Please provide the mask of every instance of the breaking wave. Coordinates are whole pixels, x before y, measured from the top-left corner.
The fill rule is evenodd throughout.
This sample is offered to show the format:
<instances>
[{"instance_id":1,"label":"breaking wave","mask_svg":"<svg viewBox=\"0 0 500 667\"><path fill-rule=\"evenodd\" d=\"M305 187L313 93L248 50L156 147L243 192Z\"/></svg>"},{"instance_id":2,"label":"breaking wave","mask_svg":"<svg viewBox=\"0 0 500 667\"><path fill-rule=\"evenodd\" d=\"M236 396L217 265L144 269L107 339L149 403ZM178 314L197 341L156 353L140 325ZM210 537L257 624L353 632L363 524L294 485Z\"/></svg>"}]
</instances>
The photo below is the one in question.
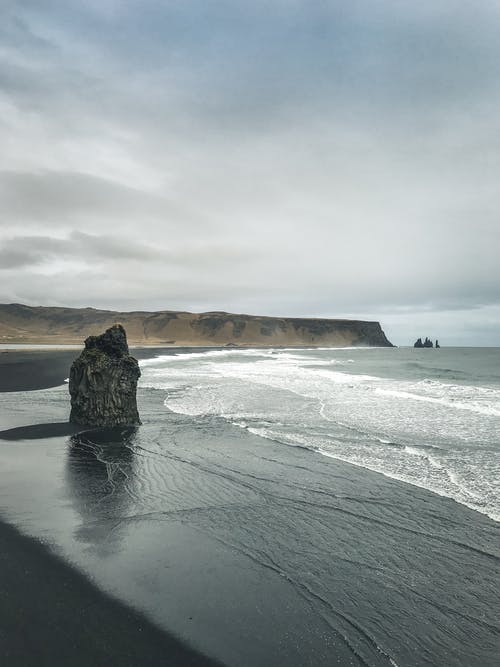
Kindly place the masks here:
<instances>
[{"instance_id":1,"label":"breaking wave","mask_svg":"<svg viewBox=\"0 0 500 667\"><path fill-rule=\"evenodd\" d=\"M401 379L403 364L395 367L395 377L385 377L375 373L374 354L388 353L374 350L372 355L336 350L215 350L167 355L142 362L142 385L166 391L165 405L172 411L189 415L211 415L219 417L258 436L273 439L286 445L304 447L320 454L363 467L450 498L500 521L498 434L500 430L500 388L496 385L460 384L417 376Z\"/></svg>"}]
</instances>

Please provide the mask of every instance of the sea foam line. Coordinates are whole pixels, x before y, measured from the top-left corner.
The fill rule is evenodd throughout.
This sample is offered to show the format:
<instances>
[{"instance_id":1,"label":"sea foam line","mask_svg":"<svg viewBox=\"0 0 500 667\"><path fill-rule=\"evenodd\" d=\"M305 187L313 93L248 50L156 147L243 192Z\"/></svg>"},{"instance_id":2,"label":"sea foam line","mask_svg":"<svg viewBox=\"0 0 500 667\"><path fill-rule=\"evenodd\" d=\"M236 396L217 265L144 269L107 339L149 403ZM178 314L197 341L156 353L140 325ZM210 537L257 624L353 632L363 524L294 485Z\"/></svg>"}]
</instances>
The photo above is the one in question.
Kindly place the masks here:
<instances>
[{"instance_id":1,"label":"sea foam line","mask_svg":"<svg viewBox=\"0 0 500 667\"><path fill-rule=\"evenodd\" d=\"M375 388L375 393L382 395L436 404L442 405L449 408L465 410L491 416L500 416L500 410L493 407L484 407L472 404L468 404L463 402L446 400L445 398L426 396L405 391L379 388Z\"/></svg>"},{"instance_id":2,"label":"sea foam line","mask_svg":"<svg viewBox=\"0 0 500 667\"><path fill-rule=\"evenodd\" d=\"M167 356L168 361L187 361L185 371L177 368L173 377L164 368L166 384L160 388L185 391L181 405L166 399L164 404L173 411L191 415L204 414L205 408L209 407L209 412L237 425L261 437L281 442L275 435L269 435L266 428L255 429L246 421L245 408L245 396L252 395L250 384L256 384L274 389L282 389L304 398L320 400L320 414L325 418L325 402L342 397L337 391L331 393L332 385L349 385L349 391L367 391L371 394L438 405L459 411L464 410L493 417L500 416L500 412L491 399L497 398L495 390L486 392L481 388L431 382L430 391L446 391L449 397L424 395L410 391L416 383L360 374L354 374L309 367L316 361L312 355L304 360L295 348L288 353L283 350L236 350L230 349L189 354L190 359L207 357L207 363L197 368L190 367L188 355ZM484 508L479 505L481 500L488 501L464 488L452 471L448 471L436 457L431 458L408 442L400 447L408 456L424 457L431 467L448 475L448 482L442 486L437 484L437 479L420 480L402 470L383 470L384 460L365 463L339 453L322 449L319 445L305 447L323 455L349 463L452 499L459 503L488 516L495 521L500 521L500 513L489 504ZM210 407L205 405L208 391L207 380L217 386L227 380L237 380L247 387L239 400L244 402L237 408L244 411L241 415L233 414L235 408L227 404L228 397L223 394L212 396L217 402ZM195 405L188 409L190 387L183 386L184 371L198 386ZM489 405L478 405L476 401L487 397ZM234 400L233 388L226 386L230 400ZM217 363L224 358L233 357L229 362ZM376 438L376 434L367 431L367 436ZM151 366L159 362L158 358L150 361ZM154 375L162 370L151 368ZM247 357L247 361L238 359L239 355ZM470 398L471 403L464 402L463 398ZM463 399L453 401L453 396Z\"/></svg>"}]
</instances>

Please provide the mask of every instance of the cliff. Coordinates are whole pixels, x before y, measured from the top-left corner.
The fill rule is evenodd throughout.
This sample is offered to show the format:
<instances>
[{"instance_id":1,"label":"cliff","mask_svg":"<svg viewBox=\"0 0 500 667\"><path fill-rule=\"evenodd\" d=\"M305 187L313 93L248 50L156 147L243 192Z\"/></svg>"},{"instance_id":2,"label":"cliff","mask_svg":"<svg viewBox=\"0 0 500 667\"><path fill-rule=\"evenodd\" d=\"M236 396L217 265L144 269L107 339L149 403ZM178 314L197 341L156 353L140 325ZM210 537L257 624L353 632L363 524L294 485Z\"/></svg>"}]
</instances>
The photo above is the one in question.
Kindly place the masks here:
<instances>
[{"instance_id":1,"label":"cliff","mask_svg":"<svg viewBox=\"0 0 500 667\"><path fill-rule=\"evenodd\" d=\"M256 316L221 312L193 313L177 311L143 312L117 312L88 308L32 307L19 304L0 304L0 343L81 344L86 337L97 334L119 321L126 328L130 344L139 345L216 346L234 345L241 346L314 346L322 347L363 346L391 346L378 322L335 319L297 318Z\"/></svg>"}]
</instances>

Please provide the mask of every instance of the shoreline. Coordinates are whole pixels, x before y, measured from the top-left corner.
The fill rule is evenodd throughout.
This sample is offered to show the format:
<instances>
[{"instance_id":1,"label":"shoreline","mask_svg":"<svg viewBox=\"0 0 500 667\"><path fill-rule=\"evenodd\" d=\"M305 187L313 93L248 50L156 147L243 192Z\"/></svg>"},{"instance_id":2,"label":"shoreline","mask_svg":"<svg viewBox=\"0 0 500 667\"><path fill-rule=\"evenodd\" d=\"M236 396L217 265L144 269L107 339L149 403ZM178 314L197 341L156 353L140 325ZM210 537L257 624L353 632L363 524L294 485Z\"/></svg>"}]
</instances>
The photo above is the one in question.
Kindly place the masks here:
<instances>
[{"instance_id":1,"label":"shoreline","mask_svg":"<svg viewBox=\"0 0 500 667\"><path fill-rule=\"evenodd\" d=\"M22 391L35 391L64 386L73 360L78 356L73 349L43 349L32 350L10 350L8 354L0 354L0 393L6 393ZM29 424L7 428L0 428L0 439L13 441L25 439L30 440L74 434L82 430L66 422L48 422L37 424ZM423 489L440 497L448 499L481 515L486 517L496 523L500 523L500 519L469 504L460 501L435 489L421 486L410 479L385 472L341 459L319 450L321 456L352 465L361 469L418 489ZM162 347L144 346L146 347L131 348L139 361L153 358L158 355L158 350L164 350L167 355L171 355L175 347ZM176 350L186 349L207 350L213 349L205 347L180 348ZM229 348L215 348L222 350Z\"/></svg>"},{"instance_id":2,"label":"shoreline","mask_svg":"<svg viewBox=\"0 0 500 667\"><path fill-rule=\"evenodd\" d=\"M116 613L108 601L116 596L127 611L151 620L168 638L179 636L203 653L234 667L256 667L261 664L312 665L326 667L334 663L388 667L387 656L401 667L418 667L410 656L415 650L415 638L439 641L431 627L479 637L468 651L451 643L445 649L451 652L445 664L442 653L425 655L426 665L462 667L461 654L470 667L493 667L491 628L495 628L494 582L499 571L498 524L449 499L331 458L326 465L308 450L286 451L282 445L250 435L243 438L244 449L238 448L239 433L200 438L196 419L173 417L174 453L161 476L165 489L179 489L164 507L150 508L157 520L119 508L131 501L123 486L140 460L110 444L98 454L68 446L68 439L44 433L38 441L2 441L2 462L7 446L20 462L9 472L9 487L17 495L21 479L33 487L33 499L12 495L6 521L32 536L33 563L20 561L7 540L3 555L11 562L11 580L36 567L36 580L26 583L27 590L46 595L36 582L66 577L66 566L85 582L95 582L99 596L85 607L102 619L102 641L110 652L104 662L94 661L94 655L84 655L82 662L66 659L66 664L128 665L163 664L156 659L124 662L121 644L113 640L123 632L113 625L108 642L105 622ZM47 500L38 493L57 472L43 471L25 457L64 457L72 501L81 519L61 532L59 511L51 518L54 500L61 497L61 486L49 490ZM58 644L59 602L57 588L47 594L48 607L43 609ZM386 617L386 627L356 620L356 627L342 618L356 618L365 603ZM78 646L87 642L86 611L68 629ZM105 482L110 467L124 470L124 477L113 478L114 493L96 494L96 482ZM3 611L8 615L33 603L16 589ZM41 539L55 545L57 564L47 562L37 551ZM82 606L80 592L70 586L67 601L70 617ZM231 495L213 507L211 488L218 487L221 479ZM390 640L396 623L408 648L401 654ZM301 493L304 466L320 486ZM310 551L320 578L309 581L311 563L300 556ZM271 491L291 456L293 463L276 493ZM46 662L19 660L15 667L51 665L50 654ZM242 487L234 488L235 463L240 460ZM203 665L182 654L173 665ZM143 435L155 425L155 414L144 417ZM35 633L25 657L39 638L36 619L29 622ZM264 445L266 469L253 458ZM222 452L232 457L228 467L219 471ZM295 535L302 549L287 548L289 538ZM13 646L23 646L19 635L9 633ZM153 637L153 651L163 645L163 639ZM429 629L414 618L429 617ZM249 489L248 479L263 480ZM116 623L127 623L120 610ZM244 533L235 535L235 525L241 525ZM310 596L322 584L324 592ZM262 548L273 554L270 563ZM267 506L268 491L275 500ZM137 587L143 576L148 585ZM176 500L182 486L187 490ZM461 589L453 584L463 579Z\"/></svg>"},{"instance_id":3,"label":"shoreline","mask_svg":"<svg viewBox=\"0 0 500 667\"><path fill-rule=\"evenodd\" d=\"M450 495L441 492L435 488L420 485L410 479L378 470L338 458L331 454L316 450L311 450L316 452L321 455L336 461L340 461L368 471L371 473L383 476L387 479L395 481L433 494L440 498L444 498L455 503L460 507L464 507L492 521L497 524L500 524L500 515L493 516L486 511L482 511L471 504L458 500ZM0 438L3 436L0 431Z\"/></svg>"},{"instance_id":4,"label":"shoreline","mask_svg":"<svg viewBox=\"0 0 500 667\"><path fill-rule=\"evenodd\" d=\"M78 357L82 347L72 349L63 349L59 348L49 349L45 348L16 350L6 350L0 351L0 392L33 391L52 388L64 384L65 379L69 377L69 373L72 362ZM144 359L154 357L157 350L163 348L135 348L134 353L138 359Z\"/></svg>"},{"instance_id":5,"label":"shoreline","mask_svg":"<svg viewBox=\"0 0 500 667\"><path fill-rule=\"evenodd\" d=\"M94 603L103 615L110 613L107 600L120 600L126 610L137 610L167 637L176 637L233 667L254 667L260 664L326 667L334 663L388 667L389 658L401 667L414 667L418 664L482 667L494 665L496 589L500 560L498 523L446 497L338 459L315 455L308 449L287 446L235 428L214 417L181 415L164 409L164 391L140 387L138 396L143 424L130 440L116 441L105 434L66 434L67 394L63 386L46 393L2 394L0 404L3 428L0 457L5 480L2 491L3 518L36 543L51 543L61 568L69 567L104 596ZM71 588L68 598L77 643L82 640L78 592ZM22 575L23 566L8 538L5 552L14 580ZM18 624L12 608L31 606L17 590L3 612ZM29 584L32 593L50 565L36 550L37 580ZM142 664L124 662L120 647L110 642L111 658L94 664ZM57 632L56 590L44 612ZM13 665L51 664L20 659ZM9 632L14 649L22 638ZM29 622L36 636L37 620ZM153 657L149 664L163 664Z\"/></svg>"},{"instance_id":6,"label":"shoreline","mask_svg":"<svg viewBox=\"0 0 500 667\"><path fill-rule=\"evenodd\" d=\"M46 348L0 349L0 392L31 391L46 389L62 385L68 376L72 362L78 357L83 346L64 348L55 346L51 349ZM313 349L304 347L296 347L284 348L272 347L266 348L245 346L240 347L202 346L151 346L129 346L132 356L136 357L139 361L156 357L162 349L169 355L185 350L194 351L267 349ZM379 348L360 347L354 349L377 349Z\"/></svg>"},{"instance_id":7,"label":"shoreline","mask_svg":"<svg viewBox=\"0 0 500 667\"><path fill-rule=\"evenodd\" d=\"M142 614L103 592L84 575L48 550L44 544L21 533L14 527L0 518L0 538L2 545L0 556L0 656L2 664L12 667L52 667L56 665L69 665L76 667L115 665L131 666L171 664L181 667L221 667L220 663L196 651L155 625Z\"/></svg>"}]
</instances>

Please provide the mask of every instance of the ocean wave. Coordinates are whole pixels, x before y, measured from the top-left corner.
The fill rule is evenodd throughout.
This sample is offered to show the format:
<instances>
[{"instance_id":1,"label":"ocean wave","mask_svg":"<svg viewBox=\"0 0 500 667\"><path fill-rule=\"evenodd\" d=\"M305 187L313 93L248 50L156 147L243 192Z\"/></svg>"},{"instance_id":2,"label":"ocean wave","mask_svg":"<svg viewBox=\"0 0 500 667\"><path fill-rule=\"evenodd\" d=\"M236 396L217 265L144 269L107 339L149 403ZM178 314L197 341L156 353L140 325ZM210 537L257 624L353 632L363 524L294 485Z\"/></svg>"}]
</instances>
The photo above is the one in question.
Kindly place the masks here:
<instances>
[{"instance_id":1,"label":"ocean wave","mask_svg":"<svg viewBox=\"0 0 500 667\"><path fill-rule=\"evenodd\" d=\"M498 437L500 409L500 390L494 387L461 385L428 378L413 380L383 377L366 373L351 373L336 364L337 360L345 362L334 349L320 356L316 351L279 350L217 350L180 355L158 358L143 365L142 386L166 391L165 404L171 411L193 416L216 416L257 436L270 438L291 446L298 446L363 467L451 498L496 520L500 518L500 496L498 488Z\"/></svg>"},{"instance_id":2,"label":"ocean wave","mask_svg":"<svg viewBox=\"0 0 500 667\"><path fill-rule=\"evenodd\" d=\"M155 367L161 364L176 362L188 362L195 359L218 359L238 355L252 357L266 357L273 353L273 350L260 350L250 349L233 348L229 349L219 349L196 352L176 352L172 354L163 355L159 355L150 359L140 360L139 364L141 368Z\"/></svg>"},{"instance_id":3,"label":"ocean wave","mask_svg":"<svg viewBox=\"0 0 500 667\"><path fill-rule=\"evenodd\" d=\"M469 488L460 478L458 473L448 469L435 457L416 447L406 446L399 449L403 456L398 459L393 459L377 457L365 448L360 451L348 453L333 445L320 444L300 433L286 434L267 427L253 427L246 425L246 430L256 436L277 442L284 445L301 449L372 471L385 476L437 494L451 499L473 510L484 514L496 522L500 522L500 508L489 505L482 495ZM409 465L405 458L414 459ZM414 463L415 458L420 460L420 465ZM433 474L429 475L429 469L433 470Z\"/></svg>"},{"instance_id":4,"label":"ocean wave","mask_svg":"<svg viewBox=\"0 0 500 667\"><path fill-rule=\"evenodd\" d=\"M452 397L445 398L441 397L426 396L424 395L407 391L391 389L376 388L375 390L379 395L391 396L400 399L407 399L417 401L421 401L438 404L456 410L467 410L472 412L476 412L480 414L495 416L500 416L500 409L493 406L484 406L476 404L472 402L465 402L457 401Z\"/></svg>"}]
</instances>

